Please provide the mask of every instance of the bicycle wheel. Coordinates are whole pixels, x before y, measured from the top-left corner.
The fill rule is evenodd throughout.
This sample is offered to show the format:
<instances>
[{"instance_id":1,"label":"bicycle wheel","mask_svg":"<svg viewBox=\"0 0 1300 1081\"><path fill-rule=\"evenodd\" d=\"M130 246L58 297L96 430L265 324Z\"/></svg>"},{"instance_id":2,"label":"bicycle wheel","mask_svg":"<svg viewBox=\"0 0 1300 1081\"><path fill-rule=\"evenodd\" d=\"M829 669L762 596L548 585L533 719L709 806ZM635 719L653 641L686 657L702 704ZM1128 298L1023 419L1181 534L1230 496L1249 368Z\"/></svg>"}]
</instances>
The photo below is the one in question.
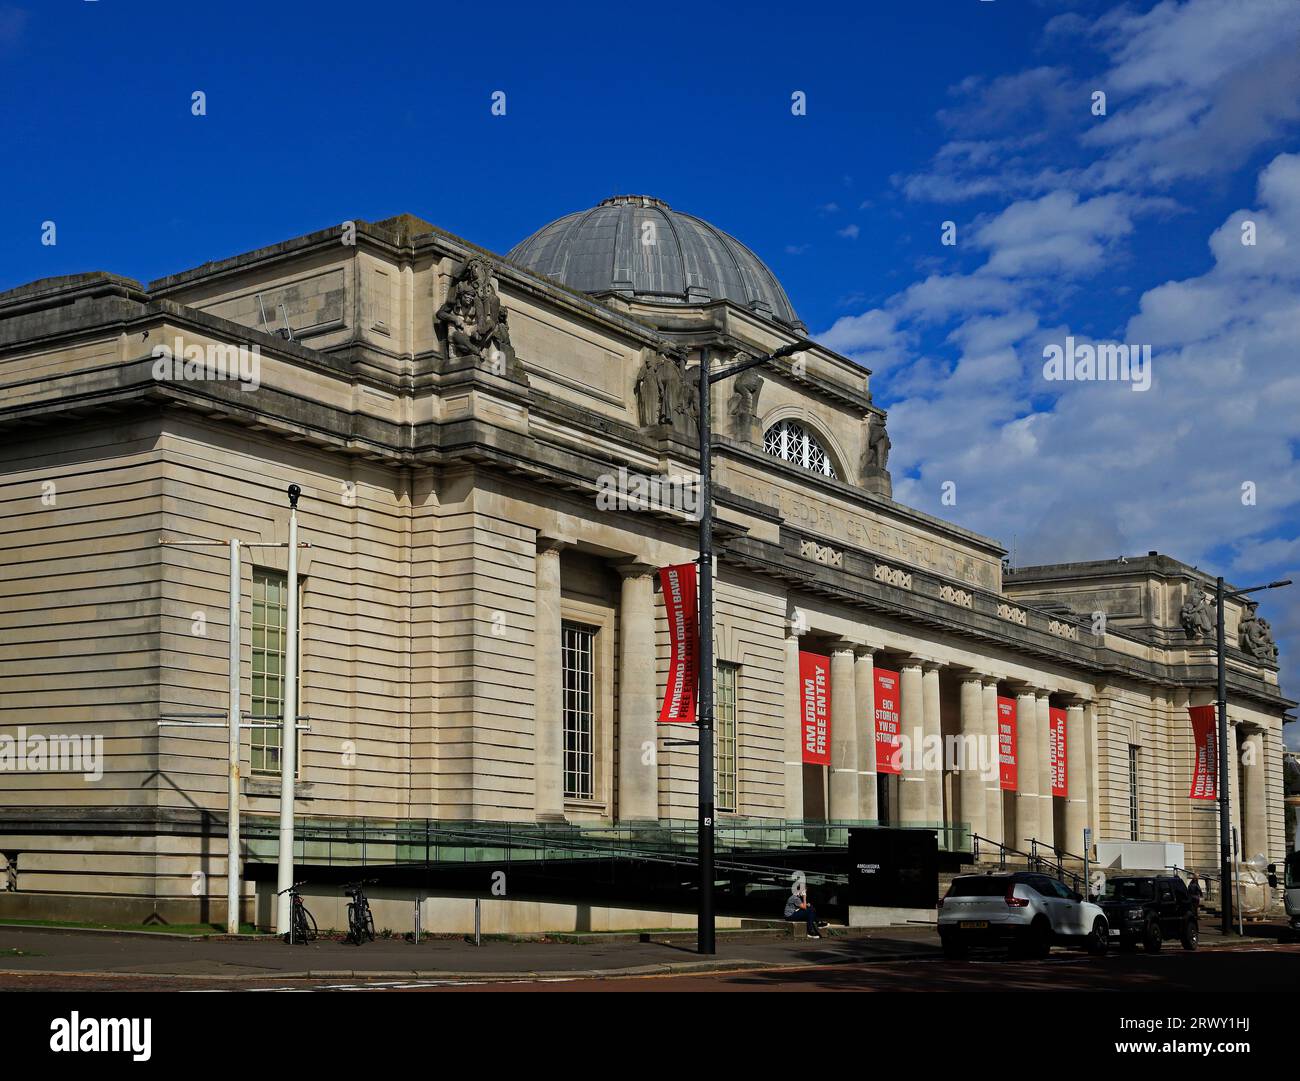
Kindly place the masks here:
<instances>
[{"instance_id":1,"label":"bicycle wheel","mask_svg":"<svg viewBox=\"0 0 1300 1081\"><path fill-rule=\"evenodd\" d=\"M301 910L302 912L302 941L307 942L315 940L318 936L318 928L315 920L309 910L303 905Z\"/></svg>"},{"instance_id":2,"label":"bicycle wheel","mask_svg":"<svg viewBox=\"0 0 1300 1081\"><path fill-rule=\"evenodd\" d=\"M360 945L362 931L356 904L350 902L347 906L348 934L347 940L353 944Z\"/></svg>"},{"instance_id":3,"label":"bicycle wheel","mask_svg":"<svg viewBox=\"0 0 1300 1081\"><path fill-rule=\"evenodd\" d=\"M372 942L376 940L375 924L369 907L367 902L364 912L364 929L368 939Z\"/></svg>"}]
</instances>

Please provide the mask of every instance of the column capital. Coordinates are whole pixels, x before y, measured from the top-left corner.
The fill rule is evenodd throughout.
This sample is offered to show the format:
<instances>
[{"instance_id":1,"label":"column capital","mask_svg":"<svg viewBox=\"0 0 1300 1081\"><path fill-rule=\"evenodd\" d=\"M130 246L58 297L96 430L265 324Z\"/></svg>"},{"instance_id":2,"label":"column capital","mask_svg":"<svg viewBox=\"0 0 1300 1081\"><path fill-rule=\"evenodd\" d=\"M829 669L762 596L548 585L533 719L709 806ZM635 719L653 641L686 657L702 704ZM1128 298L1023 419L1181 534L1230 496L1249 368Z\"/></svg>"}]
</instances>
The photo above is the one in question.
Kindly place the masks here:
<instances>
[{"instance_id":1,"label":"column capital","mask_svg":"<svg viewBox=\"0 0 1300 1081\"><path fill-rule=\"evenodd\" d=\"M845 639L838 639L830 642L827 647L832 654L853 653L856 648L854 643Z\"/></svg>"},{"instance_id":2,"label":"column capital","mask_svg":"<svg viewBox=\"0 0 1300 1081\"><path fill-rule=\"evenodd\" d=\"M1001 677L996 675L982 674L979 677L984 687L991 687L996 688L997 684L1002 681Z\"/></svg>"},{"instance_id":3,"label":"column capital","mask_svg":"<svg viewBox=\"0 0 1300 1081\"><path fill-rule=\"evenodd\" d=\"M613 563L613 569L624 579L632 579L651 576L657 573L658 568L650 564L632 560Z\"/></svg>"},{"instance_id":4,"label":"column capital","mask_svg":"<svg viewBox=\"0 0 1300 1081\"><path fill-rule=\"evenodd\" d=\"M941 661L937 659L929 658L923 658L921 663L924 672L928 673L937 671L948 666L948 662Z\"/></svg>"},{"instance_id":5,"label":"column capital","mask_svg":"<svg viewBox=\"0 0 1300 1081\"><path fill-rule=\"evenodd\" d=\"M855 656L859 658L872 657L880 651L882 647L874 645L864 644L858 644L853 647Z\"/></svg>"},{"instance_id":6,"label":"column capital","mask_svg":"<svg viewBox=\"0 0 1300 1081\"><path fill-rule=\"evenodd\" d=\"M558 553L573 546L571 542L548 536L538 534L536 544L538 553Z\"/></svg>"}]
</instances>

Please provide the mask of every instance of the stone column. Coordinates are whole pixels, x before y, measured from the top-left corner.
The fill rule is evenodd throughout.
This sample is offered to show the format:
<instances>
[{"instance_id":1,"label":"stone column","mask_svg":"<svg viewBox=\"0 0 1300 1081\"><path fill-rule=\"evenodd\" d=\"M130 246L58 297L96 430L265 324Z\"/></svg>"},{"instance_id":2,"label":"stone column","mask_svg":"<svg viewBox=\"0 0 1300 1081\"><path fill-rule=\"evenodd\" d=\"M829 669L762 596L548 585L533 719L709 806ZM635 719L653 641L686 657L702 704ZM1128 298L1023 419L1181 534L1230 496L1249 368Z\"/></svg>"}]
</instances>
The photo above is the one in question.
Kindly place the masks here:
<instances>
[{"instance_id":1,"label":"stone column","mask_svg":"<svg viewBox=\"0 0 1300 1081\"><path fill-rule=\"evenodd\" d=\"M923 665L923 721L924 743L922 747L927 821L937 824L944 823L943 790L943 759L939 669L943 666L938 662L926 661Z\"/></svg>"},{"instance_id":2,"label":"stone column","mask_svg":"<svg viewBox=\"0 0 1300 1081\"><path fill-rule=\"evenodd\" d=\"M804 816L803 777L799 666L800 639L793 629L789 629L785 641L784 717L785 799L785 818L802 820Z\"/></svg>"},{"instance_id":3,"label":"stone column","mask_svg":"<svg viewBox=\"0 0 1300 1081\"><path fill-rule=\"evenodd\" d=\"M560 553L565 544L539 536L536 564L534 655L536 688L535 701L535 811L538 822L564 822L562 681L561 582Z\"/></svg>"},{"instance_id":4,"label":"stone column","mask_svg":"<svg viewBox=\"0 0 1300 1081\"><path fill-rule=\"evenodd\" d=\"M656 822L658 818L658 798L655 624L653 581L655 568L645 564L631 563L615 567L622 578L619 643L619 727L617 808L619 822Z\"/></svg>"},{"instance_id":5,"label":"stone column","mask_svg":"<svg viewBox=\"0 0 1300 1081\"><path fill-rule=\"evenodd\" d=\"M1243 743L1242 767L1244 804L1243 808L1244 832L1242 859L1249 859L1258 854L1270 856L1268 829L1268 809L1266 793L1266 780L1267 774L1265 756L1266 746L1263 732L1258 729L1249 729Z\"/></svg>"},{"instance_id":6,"label":"stone column","mask_svg":"<svg viewBox=\"0 0 1300 1081\"><path fill-rule=\"evenodd\" d=\"M1037 728L1037 692L1032 688L1024 688L1017 693L1016 739L1017 782L1015 799L1017 836L1014 842L1015 847L1027 853L1031 851L1031 839L1039 838L1040 822L1038 733Z\"/></svg>"},{"instance_id":7,"label":"stone column","mask_svg":"<svg viewBox=\"0 0 1300 1081\"><path fill-rule=\"evenodd\" d=\"M1065 850L1080 855L1084 854L1083 834L1089 823L1087 793L1088 761L1091 754L1084 717L1085 703L1076 699L1067 706L1066 741L1067 767L1067 799L1064 818L1065 836L1059 842Z\"/></svg>"},{"instance_id":8,"label":"stone column","mask_svg":"<svg viewBox=\"0 0 1300 1081\"><path fill-rule=\"evenodd\" d=\"M1002 843L1004 838L1003 798L1000 782L1000 772L995 761L990 777L984 779L986 815L984 835L992 841ZM984 676L982 680L982 706L984 739L989 742L996 760L998 754L997 689L997 677Z\"/></svg>"},{"instance_id":9,"label":"stone column","mask_svg":"<svg viewBox=\"0 0 1300 1081\"><path fill-rule=\"evenodd\" d=\"M859 804L857 818L873 822L878 820L878 795L877 788L874 663L875 646L856 649L854 668L856 709L859 718L858 757L859 780L858 785Z\"/></svg>"},{"instance_id":10,"label":"stone column","mask_svg":"<svg viewBox=\"0 0 1300 1081\"><path fill-rule=\"evenodd\" d=\"M831 762L829 778L829 817L836 820L856 819L859 811L858 751L860 720L856 704L853 645L845 643L835 644L831 652L830 674L831 684Z\"/></svg>"},{"instance_id":11,"label":"stone column","mask_svg":"<svg viewBox=\"0 0 1300 1081\"><path fill-rule=\"evenodd\" d=\"M902 825L927 823L926 787L921 754L924 725L924 697L921 661L910 657L900 665L900 724L908 752L904 757L903 770L900 777L899 820Z\"/></svg>"},{"instance_id":12,"label":"stone column","mask_svg":"<svg viewBox=\"0 0 1300 1081\"><path fill-rule=\"evenodd\" d=\"M961 769L959 776L959 819L968 825L972 834L988 837L985 779L981 775L981 748L989 755L988 768L996 770L996 746L990 753L987 749L984 726L981 676L972 672L961 675L960 709Z\"/></svg>"}]
</instances>

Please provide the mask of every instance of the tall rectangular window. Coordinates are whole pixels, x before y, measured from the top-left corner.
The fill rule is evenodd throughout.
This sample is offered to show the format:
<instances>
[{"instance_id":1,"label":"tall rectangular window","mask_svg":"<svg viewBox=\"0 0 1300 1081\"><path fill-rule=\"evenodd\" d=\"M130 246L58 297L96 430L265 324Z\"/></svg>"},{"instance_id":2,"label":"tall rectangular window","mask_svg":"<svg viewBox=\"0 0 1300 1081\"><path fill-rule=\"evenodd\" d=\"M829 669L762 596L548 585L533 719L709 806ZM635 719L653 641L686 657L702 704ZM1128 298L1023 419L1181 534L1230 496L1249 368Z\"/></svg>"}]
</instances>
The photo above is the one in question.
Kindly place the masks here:
<instances>
[{"instance_id":1,"label":"tall rectangular window","mask_svg":"<svg viewBox=\"0 0 1300 1081\"><path fill-rule=\"evenodd\" d=\"M287 576L279 572L254 568L252 598L252 678L251 711L254 724L276 724L283 715L287 624ZM280 727L254 727L251 731L251 765L254 774L280 774Z\"/></svg>"},{"instance_id":2,"label":"tall rectangular window","mask_svg":"<svg viewBox=\"0 0 1300 1081\"><path fill-rule=\"evenodd\" d=\"M734 812L737 807L737 718L736 713L737 665L724 663L717 666L715 679L716 777L715 782L717 810Z\"/></svg>"},{"instance_id":3,"label":"tall rectangular window","mask_svg":"<svg viewBox=\"0 0 1300 1081\"><path fill-rule=\"evenodd\" d=\"M1129 746L1129 824L1130 840L1138 842L1140 832L1138 795L1138 746Z\"/></svg>"},{"instance_id":4,"label":"tall rectangular window","mask_svg":"<svg viewBox=\"0 0 1300 1081\"><path fill-rule=\"evenodd\" d=\"M564 766L564 793L566 798L588 800L595 796L594 629L590 627L565 623L562 629L562 667Z\"/></svg>"}]
</instances>

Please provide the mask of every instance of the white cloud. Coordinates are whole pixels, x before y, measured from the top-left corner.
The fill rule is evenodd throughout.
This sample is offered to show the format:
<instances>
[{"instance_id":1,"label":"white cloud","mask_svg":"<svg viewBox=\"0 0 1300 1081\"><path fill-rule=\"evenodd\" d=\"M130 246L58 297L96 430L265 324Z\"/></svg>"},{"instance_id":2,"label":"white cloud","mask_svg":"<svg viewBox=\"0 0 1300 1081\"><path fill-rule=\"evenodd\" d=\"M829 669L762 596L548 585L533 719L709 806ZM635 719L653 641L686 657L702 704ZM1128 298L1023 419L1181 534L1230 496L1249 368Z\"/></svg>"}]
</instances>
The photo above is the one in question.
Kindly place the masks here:
<instances>
[{"instance_id":1,"label":"white cloud","mask_svg":"<svg viewBox=\"0 0 1300 1081\"><path fill-rule=\"evenodd\" d=\"M1278 155L1259 175L1257 205L1235 211L1206 239L1215 262L1205 273L1150 288L1140 298L1121 340L1153 346L1154 386L1142 395L1116 383L1046 383L1042 377L1042 344L1071 332L1067 326L1044 326L1042 282L1096 270L1111 246L1128 235L1137 206L1118 196L1080 200L1068 194L1015 205L980 226L988 264L967 275L931 276L906 288L875 310L839 320L821 340L836 348L894 352L894 362L878 385L888 392L898 499L1008 542L1014 533L1021 562L1107 557L1157 549L1196 565L1223 564L1223 549L1231 550L1231 574L1263 582L1295 568L1300 542L1290 538L1300 515L1300 469L1294 448L1300 432L1300 365L1296 364L1300 302L1300 155ZM1275 629L1300 651L1300 590L1267 598ZM953 364L908 351L926 327L942 326L958 357ZM1241 221L1255 221L1258 244L1241 245ZM939 503L944 481L957 483L956 507ZM1255 505L1241 500L1245 481L1255 486Z\"/></svg>"}]
</instances>

